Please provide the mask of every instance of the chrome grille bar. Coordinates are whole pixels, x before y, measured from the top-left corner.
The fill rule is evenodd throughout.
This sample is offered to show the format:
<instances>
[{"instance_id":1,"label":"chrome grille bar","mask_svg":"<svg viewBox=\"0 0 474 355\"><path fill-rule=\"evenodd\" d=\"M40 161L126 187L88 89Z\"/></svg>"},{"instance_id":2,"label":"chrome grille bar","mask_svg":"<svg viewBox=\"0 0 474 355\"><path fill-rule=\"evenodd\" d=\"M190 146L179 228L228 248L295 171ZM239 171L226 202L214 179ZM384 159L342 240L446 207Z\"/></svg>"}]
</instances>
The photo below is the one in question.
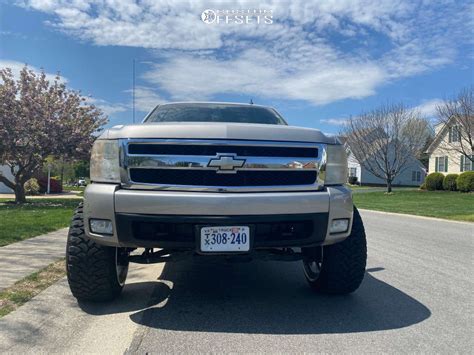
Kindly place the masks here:
<instances>
[{"instance_id":1,"label":"chrome grille bar","mask_svg":"<svg viewBox=\"0 0 474 355\"><path fill-rule=\"evenodd\" d=\"M146 168L150 169L154 168L185 169L201 169L216 170L216 168L209 165L209 161L217 157L216 155L212 156L178 156L160 155L132 156L128 155L128 166L136 168ZM279 170L283 169L287 170L304 169L316 170L317 163L316 158L290 158L270 157L238 156L238 158L245 161L239 170ZM230 154L224 153L220 156L230 156Z\"/></svg>"}]
</instances>

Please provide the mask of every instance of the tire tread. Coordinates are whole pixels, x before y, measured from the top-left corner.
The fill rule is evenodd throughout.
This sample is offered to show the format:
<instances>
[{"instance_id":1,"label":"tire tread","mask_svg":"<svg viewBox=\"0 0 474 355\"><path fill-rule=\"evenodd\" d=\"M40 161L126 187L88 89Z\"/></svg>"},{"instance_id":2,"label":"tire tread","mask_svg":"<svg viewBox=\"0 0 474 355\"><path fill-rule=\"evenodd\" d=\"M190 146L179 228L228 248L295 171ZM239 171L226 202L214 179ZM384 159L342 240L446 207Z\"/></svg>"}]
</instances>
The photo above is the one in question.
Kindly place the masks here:
<instances>
[{"instance_id":1,"label":"tire tread","mask_svg":"<svg viewBox=\"0 0 474 355\"><path fill-rule=\"evenodd\" d=\"M346 294L351 293L358 289L365 275L366 262L367 258L367 248L365 230L363 223L357 208L354 207L354 214L351 234L342 242L324 247L323 252L323 260L321 272L319 278L313 282L308 281L313 289L321 293L336 294Z\"/></svg>"},{"instance_id":2,"label":"tire tread","mask_svg":"<svg viewBox=\"0 0 474 355\"><path fill-rule=\"evenodd\" d=\"M81 203L75 211L69 230L66 251L66 258L67 278L72 293L78 300L95 301L107 301L116 297L120 294L122 287L117 280L115 266L115 248L99 245L87 237L84 232L83 211L83 204Z\"/></svg>"}]
</instances>

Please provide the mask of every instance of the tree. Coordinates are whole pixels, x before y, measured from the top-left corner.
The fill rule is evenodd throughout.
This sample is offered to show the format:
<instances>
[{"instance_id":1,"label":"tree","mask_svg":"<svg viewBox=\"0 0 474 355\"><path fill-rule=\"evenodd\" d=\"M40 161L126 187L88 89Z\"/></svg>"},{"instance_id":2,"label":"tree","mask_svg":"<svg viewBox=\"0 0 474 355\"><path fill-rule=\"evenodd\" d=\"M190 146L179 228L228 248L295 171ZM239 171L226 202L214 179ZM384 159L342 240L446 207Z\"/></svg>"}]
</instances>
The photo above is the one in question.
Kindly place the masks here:
<instances>
[{"instance_id":1,"label":"tree","mask_svg":"<svg viewBox=\"0 0 474 355\"><path fill-rule=\"evenodd\" d=\"M90 165L89 160L79 160L81 161L77 161L74 165L74 176L75 178L79 178L86 177L90 175Z\"/></svg>"},{"instance_id":2,"label":"tree","mask_svg":"<svg viewBox=\"0 0 474 355\"><path fill-rule=\"evenodd\" d=\"M437 106L437 110L439 123L444 125L448 129L449 139L444 144L444 149L462 154L467 159L474 162L474 143L473 139L474 127L474 87L462 89L456 98L446 100L440 105Z\"/></svg>"},{"instance_id":3,"label":"tree","mask_svg":"<svg viewBox=\"0 0 474 355\"><path fill-rule=\"evenodd\" d=\"M47 176L48 170L48 164L51 168L51 172L52 176L56 176L60 181L61 184L66 181L71 180L74 176L74 168L75 160L67 159L62 156L58 157L54 156L49 156L45 161L42 168L42 173Z\"/></svg>"},{"instance_id":4,"label":"tree","mask_svg":"<svg viewBox=\"0 0 474 355\"><path fill-rule=\"evenodd\" d=\"M350 118L343 128L343 134L350 149L361 165L373 175L386 181L387 192L391 192L394 179L407 168L412 161L420 154L430 133L428 121L420 116L418 112L407 108L402 104L387 104L358 116Z\"/></svg>"},{"instance_id":5,"label":"tree","mask_svg":"<svg viewBox=\"0 0 474 355\"><path fill-rule=\"evenodd\" d=\"M67 89L65 84L61 81L59 75L51 82L47 80L44 72L37 74L26 66L21 70L19 79L15 80L10 68L0 69L0 164L9 166L14 179L10 180L0 173L0 181L15 191L15 202L21 203L26 201L25 197L24 184L37 171L42 167L47 157L52 156L57 158L76 159L83 159L88 155L96 134L108 120L99 109L93 105L87 105L84 98L79 92Z\"/></svg>"}]
</instances>

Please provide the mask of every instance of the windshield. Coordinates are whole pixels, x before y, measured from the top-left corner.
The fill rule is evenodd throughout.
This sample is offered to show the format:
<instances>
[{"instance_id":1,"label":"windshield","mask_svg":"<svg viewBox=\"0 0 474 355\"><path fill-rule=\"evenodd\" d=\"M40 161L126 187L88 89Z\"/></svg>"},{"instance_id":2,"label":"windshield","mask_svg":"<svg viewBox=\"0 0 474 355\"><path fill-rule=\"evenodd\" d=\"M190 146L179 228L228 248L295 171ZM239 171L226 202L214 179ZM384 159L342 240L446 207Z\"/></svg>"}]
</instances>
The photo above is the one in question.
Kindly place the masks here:
<instances>
[{"instance_id":1,"label":"windshield","mask_svg":"<svg viewBox=\"0 0 474 355\"><path fill-rule=\"evenodd\" d=\"M276 125L286 125L284 119L273 109L259 106L218 104L196 103L188 103L184 104L168 104L157 107L145 120L146 123L157 122L215 122L238 123L273 124Z\"/></svg>"}]
</instances>

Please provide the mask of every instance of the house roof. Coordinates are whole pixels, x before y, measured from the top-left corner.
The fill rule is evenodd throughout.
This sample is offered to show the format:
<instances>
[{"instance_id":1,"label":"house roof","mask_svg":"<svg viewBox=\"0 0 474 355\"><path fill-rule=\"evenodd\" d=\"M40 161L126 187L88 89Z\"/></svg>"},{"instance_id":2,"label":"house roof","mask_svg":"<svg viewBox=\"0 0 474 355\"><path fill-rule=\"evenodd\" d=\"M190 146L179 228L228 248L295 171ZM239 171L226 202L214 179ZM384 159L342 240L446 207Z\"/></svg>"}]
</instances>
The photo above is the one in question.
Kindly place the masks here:
<instances>
[{"instance_id":1,"label":"house roof","mask_svg":"<svg viewBox=\"0 0 474 355\"><path fill-rule=\"evenodd\" d=\"M377 129L371 129L369 130L359 131L360 134L364 136L364 140L371 142L371 150L365 150L354 145L354 141L352 144L349 144L349 140L347 136L339 136L337 137L343 145L345 145L352 153L356 159L360 162L365 160L369 158L379 147L389 144L388 140L382 137L387 135L384 132ZM352 152L357 151L361 156L357 156Z\"/></svg>"},{"instance_id":2,"label":"house roof","mask_svg":"<svg viewBox=\"0 0 474 355\"><path fill-rule=\"evenodd\" d=\"M430 154L432 153L435 148L436 150L436 148L444 136L444 135L454 117L452 117L447 121L449 122L440 122L435 126L444 125L438 132L435 136L433 140L426 150L425 153Z\"/></svg>"},{"instance_id":3,"label":"house roof","mask_svg":"<svg viewBox=\"0 0 474 355\"><path fill-rule=\"evenodd\" d=\"M341 144L346 145L347 139L347 137L345 136L339 135L336 137L340 142Z\"/></svg>"}]
</instances>

